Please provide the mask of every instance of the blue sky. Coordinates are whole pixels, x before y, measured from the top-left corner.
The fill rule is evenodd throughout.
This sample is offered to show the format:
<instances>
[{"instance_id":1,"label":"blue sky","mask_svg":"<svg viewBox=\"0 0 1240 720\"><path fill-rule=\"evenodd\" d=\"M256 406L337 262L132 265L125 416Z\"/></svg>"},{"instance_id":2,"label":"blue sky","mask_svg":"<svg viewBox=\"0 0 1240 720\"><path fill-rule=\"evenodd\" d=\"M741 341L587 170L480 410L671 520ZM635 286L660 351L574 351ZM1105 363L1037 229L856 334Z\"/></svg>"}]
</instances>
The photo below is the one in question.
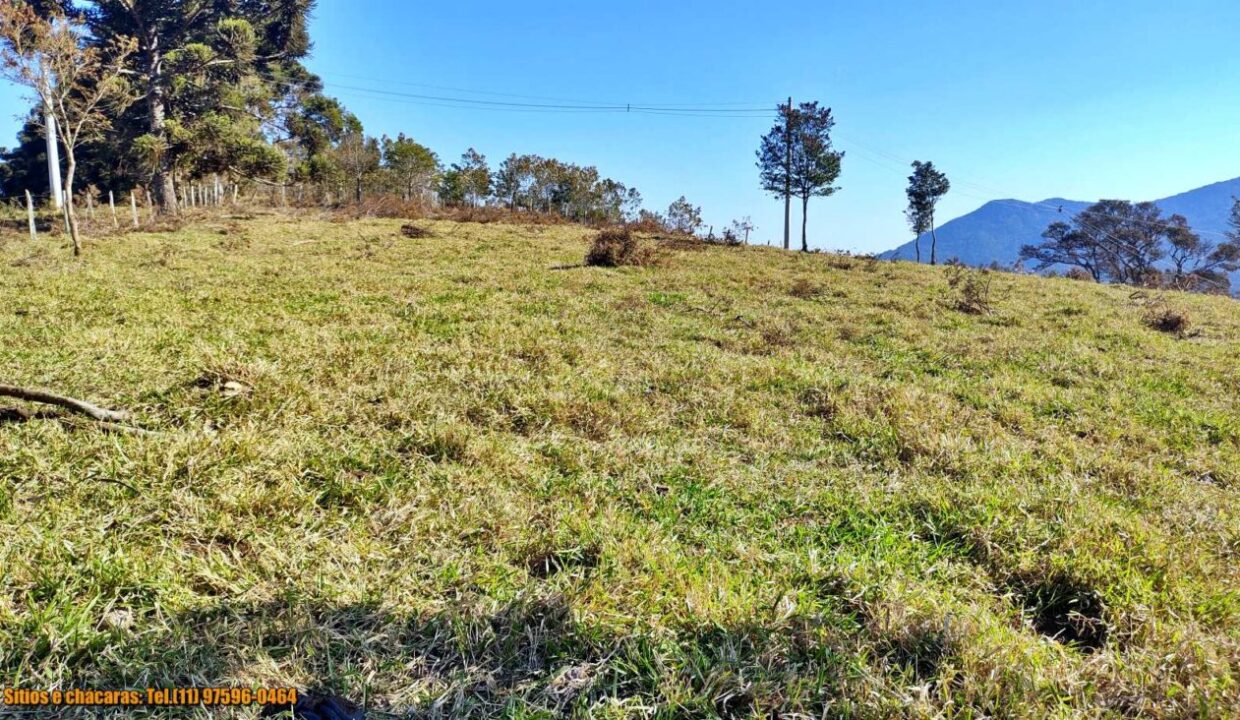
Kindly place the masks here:
<instances>
[{"instance_id":1,"label":"blue sky","mask_svg":"<svg viewBox=\"0 0 1240 720\"><path fill-rule=\"evenodd\" d=\"M442 107L350 88L521 102L522 96L623 104L776 103L787 97L819 100L836 111L838 145L847 152L839 195L810 204L811 245L874 252L909 240L902 214L907 166L913 159L932 160L952 177L956 187L940 208L941 220L969 212L991 198L1153 199L1240 175L1240 4L1233 0L1125 1L1121 3L876 0L872 2L569 2L489 2L415 3L404 0L320 0L313 28L316 50L309 64L374 134L408 133L451 161L472 145L496 163L512 151L535 153L597 166L604 174L640 188L649 206L662 209L682 193L703 207L707 221L717 226L747 214L759 225L759 242L782 234L782 207L759 190L753 152L770 121L760 118L489 111ZM20 107L16 90L0 88L0 144L11 144Z\"/></svg>"}]
</instances>

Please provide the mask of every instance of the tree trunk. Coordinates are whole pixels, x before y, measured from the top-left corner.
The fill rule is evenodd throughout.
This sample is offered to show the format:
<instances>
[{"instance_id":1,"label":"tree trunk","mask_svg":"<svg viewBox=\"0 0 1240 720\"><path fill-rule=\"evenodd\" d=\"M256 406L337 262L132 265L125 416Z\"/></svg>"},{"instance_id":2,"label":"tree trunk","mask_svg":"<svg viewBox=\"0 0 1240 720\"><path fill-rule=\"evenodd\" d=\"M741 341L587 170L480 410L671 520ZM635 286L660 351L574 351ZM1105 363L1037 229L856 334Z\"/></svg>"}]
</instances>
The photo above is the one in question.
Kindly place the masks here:
<instances>
[{"instance_id":1,"label":"tree trunk","mask_svg":"<svg viewBox=\"0 0 1240 720\"><path fill-rule=\"evenodd\" d=\"M931 265L933 266L937 264L937 237L935 225L933 219L931 221L931 234L932 238L931 257Z\"/></svg>"},{"instance_id":2,"label":"tree trunk","mask_svg":"<svg viewBox=\"0 0 1240 720\"><path fill-rule=\"evenodd\" d=\"M66 146L67 164L67 171L65 179L66 209L70 230L73 255L76 257L81 255L81 246L79 228L75 211L73 190L76 167L76 162L73 148Z\"/></svg>"},{"instance_id":3,"label":"tree trunk","mask_svg":"<svg viewBox=\"0 0 1240 720\"><path fill-rule=\"evenodd\" d=\"M809 252L807 237L807 221L809 198L810 197L806 196L802 198L803 206L802 239L802 252L807 253Z\"/></svg>"},{"instance_id":4,"label":"tree trunk","mask_svg":"<svg viewBox=\"0 0 1240 720\"><path fill-rule=\"evenodd\" d=\"M158 37L154 35L148 35L146 42L148 58L146 73L149 129L151 135L162 144L166 144L166 118L167 112L165 92L162 83L162 64L163 60ZM178 209L176 191L171 164L166 147L161 147L154 171L154 185L156 201L165 212L176 213Z\"/></svg>"},{"instance_id":5,"label":"tree trunk","mask_svg":"<svg viewBox=\"0 0 1240 720\"><path fill-rule=\"evenodd\" d=\"M919 264L921 263L920 240L921 235L919 233L915 239L916 262Z\"/></svg>"}]
</instances>

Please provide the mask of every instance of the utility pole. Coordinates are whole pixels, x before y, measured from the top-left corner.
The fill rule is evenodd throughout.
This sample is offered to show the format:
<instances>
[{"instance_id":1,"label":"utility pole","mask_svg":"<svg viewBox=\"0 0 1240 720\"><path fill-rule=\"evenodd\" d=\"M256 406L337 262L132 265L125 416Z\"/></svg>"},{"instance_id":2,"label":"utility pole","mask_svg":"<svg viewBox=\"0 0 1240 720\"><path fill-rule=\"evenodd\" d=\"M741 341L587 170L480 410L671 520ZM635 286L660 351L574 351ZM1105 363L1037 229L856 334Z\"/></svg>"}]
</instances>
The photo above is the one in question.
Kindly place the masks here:
<instances>
[{"instance_id":1,"label":"utility pole","mask_svg":"<svg viewBox=\"0 0 1240 720\"><path fill-rule=\"evenodd\" d=\"M784 250L790 250L791 198L792 147L792 97L789 96L785 116L786 123L785 132L786 157L785 168L785 194Z\"/></svg>"},{"instance_id":2,"label":"utility pole","mask_svg":"<svg viewBox=\"0 0 1240 720\"><path fill-rule=\"evenodd\" d=\"M44 100L46 144L46 152L49 175L49 186L55 209L60 210L63 205L63 194L56 122L50 103Z\"/></svg>"}]
</instances>

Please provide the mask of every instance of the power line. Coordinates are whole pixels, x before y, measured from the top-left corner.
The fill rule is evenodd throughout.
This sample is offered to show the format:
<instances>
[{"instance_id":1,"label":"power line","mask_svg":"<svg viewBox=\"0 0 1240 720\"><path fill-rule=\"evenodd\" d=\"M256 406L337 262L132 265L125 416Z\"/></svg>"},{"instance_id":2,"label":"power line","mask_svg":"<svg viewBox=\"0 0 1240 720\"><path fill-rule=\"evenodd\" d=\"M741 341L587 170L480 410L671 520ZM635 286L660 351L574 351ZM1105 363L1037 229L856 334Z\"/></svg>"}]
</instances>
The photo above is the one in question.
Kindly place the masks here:
<instances>
[{"instance_id":1,"label":"power line","mask_svg":"<svg viewBox=\"0 0 1240 720\"><path fill-rule=\"evenodd\" d=\"M712 115L716 114L746 117L776 117L773 109L714 108L694 107L652 106L626 103L607 105L585 104L535 103L478 99L402 92L332 83L325 83L325 87L331 87L349 91L364 92L390 97L428 102L446 103L462 107L483 107L508 109L627 113Z\"/></svg>"},{"instance_id":2,"label":"power line","mask_svg":"<svg viewBox=\"0 0 1240 720\"><path fill-rule=\"evenodd\" d=\"M734 109L750 107L754 109L769 110L779 104L775 102L757 101L742 101L679 103L633 102L598 101L491 91L381 79L341 73L330 73L334 77L408 87L415 87L434 90L500 97L594 106L605 106L636 105L656 108L675 107L684 107L697 109L708 108Z\"/></svg>"},{"instance_id":3,"label":"power line","mask_svg":"<svg viewBox=\"0 0 1240 720\"><path fill-rule=\"evenodd\" d=\"M777 119L779 103L768 104L737 102L663 104L659 103L628 103L575 100L386 80L382 81L355 75L338 74L339 77L350 77L367 81L469 94L543 101L539 102L523 102L469 98L406 92L325 82L324 86L349 92L368 93L364 98L419 106L506 112L574 114L635 114L698 118ZM1005 194L993 187L957 177L954 181L958 194L985 202L1024 207L1042 207L1063 214L1063 207L1043 201L1027 202L985 196L960 190L960 185L996 195ZM907 164L903 158L890 152L837 135L865 160L902 175L908 171L903 167L893 167L889 162ZM1161 229L1172 227L1172 223L1136 220L1138 224ZM1198 234L1227 238L1227 234L1199 229ZM1117 242L1122 242L1106 231L1085 225Z\"/></svg>"},{"instance_id":4,"label":"power line","mask_svg":"<svg viewBox=\"0 0 1240 720\"><path fill-rule=\"evenodd\" d=\"M707 113L686 109L658 109L639 107L623 109L601 108L584 108L580 109L525 107L501 107L466 105L450 101L416 100L382 94L375 95L372 89L348 89L334 93L346 98L351 97L361 99L394 103L422 107L432 107L487 112L581 115L648 115L696 118L753 118L764 119L777 117L775 115L739 114L729 112Z\"/></svg>"}]
</instances>

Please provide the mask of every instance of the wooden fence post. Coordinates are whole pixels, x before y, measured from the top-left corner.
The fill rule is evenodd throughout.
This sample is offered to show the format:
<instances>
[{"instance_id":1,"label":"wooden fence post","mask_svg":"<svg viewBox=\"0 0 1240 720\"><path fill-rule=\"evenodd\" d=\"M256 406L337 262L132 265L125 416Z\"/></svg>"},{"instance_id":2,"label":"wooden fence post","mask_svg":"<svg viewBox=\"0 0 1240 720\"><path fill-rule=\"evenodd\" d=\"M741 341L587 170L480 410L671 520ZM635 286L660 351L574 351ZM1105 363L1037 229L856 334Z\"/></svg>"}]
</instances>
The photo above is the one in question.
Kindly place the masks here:
<instances>
[{"instance_id":1,"label":"wooden fence post","mask_svg":"<svg viewBox=\"0 0 1240 720\"><path fill-rule=\"evenodd\" d=\"M37 239L37 231L34 207L32 197L29 191L27 189L26 193L28 220L30 237L32 241Z\"/></svg>"},{"instance_id":2,"label":"wooden fence post","mask_svg":"<svg viewBox=\"0 0 1240 720\"><path fill-rule=\"evenodd\" d=\"M140 224L137 207L135 190L131 190L131 209L133 225L135 229L139 228Z\"/></svg>"},{"instance_id":3,"label":"wooden fence post","mask_svg":"<svg viewBox=\"0 0 1240 720\"><path fill-rule=\"evenodd\" d=\"M119 221L115 205L113 191L109 190L109 204L114 224L114 228L119 229Z\"/></svg>"}]
</instances>

